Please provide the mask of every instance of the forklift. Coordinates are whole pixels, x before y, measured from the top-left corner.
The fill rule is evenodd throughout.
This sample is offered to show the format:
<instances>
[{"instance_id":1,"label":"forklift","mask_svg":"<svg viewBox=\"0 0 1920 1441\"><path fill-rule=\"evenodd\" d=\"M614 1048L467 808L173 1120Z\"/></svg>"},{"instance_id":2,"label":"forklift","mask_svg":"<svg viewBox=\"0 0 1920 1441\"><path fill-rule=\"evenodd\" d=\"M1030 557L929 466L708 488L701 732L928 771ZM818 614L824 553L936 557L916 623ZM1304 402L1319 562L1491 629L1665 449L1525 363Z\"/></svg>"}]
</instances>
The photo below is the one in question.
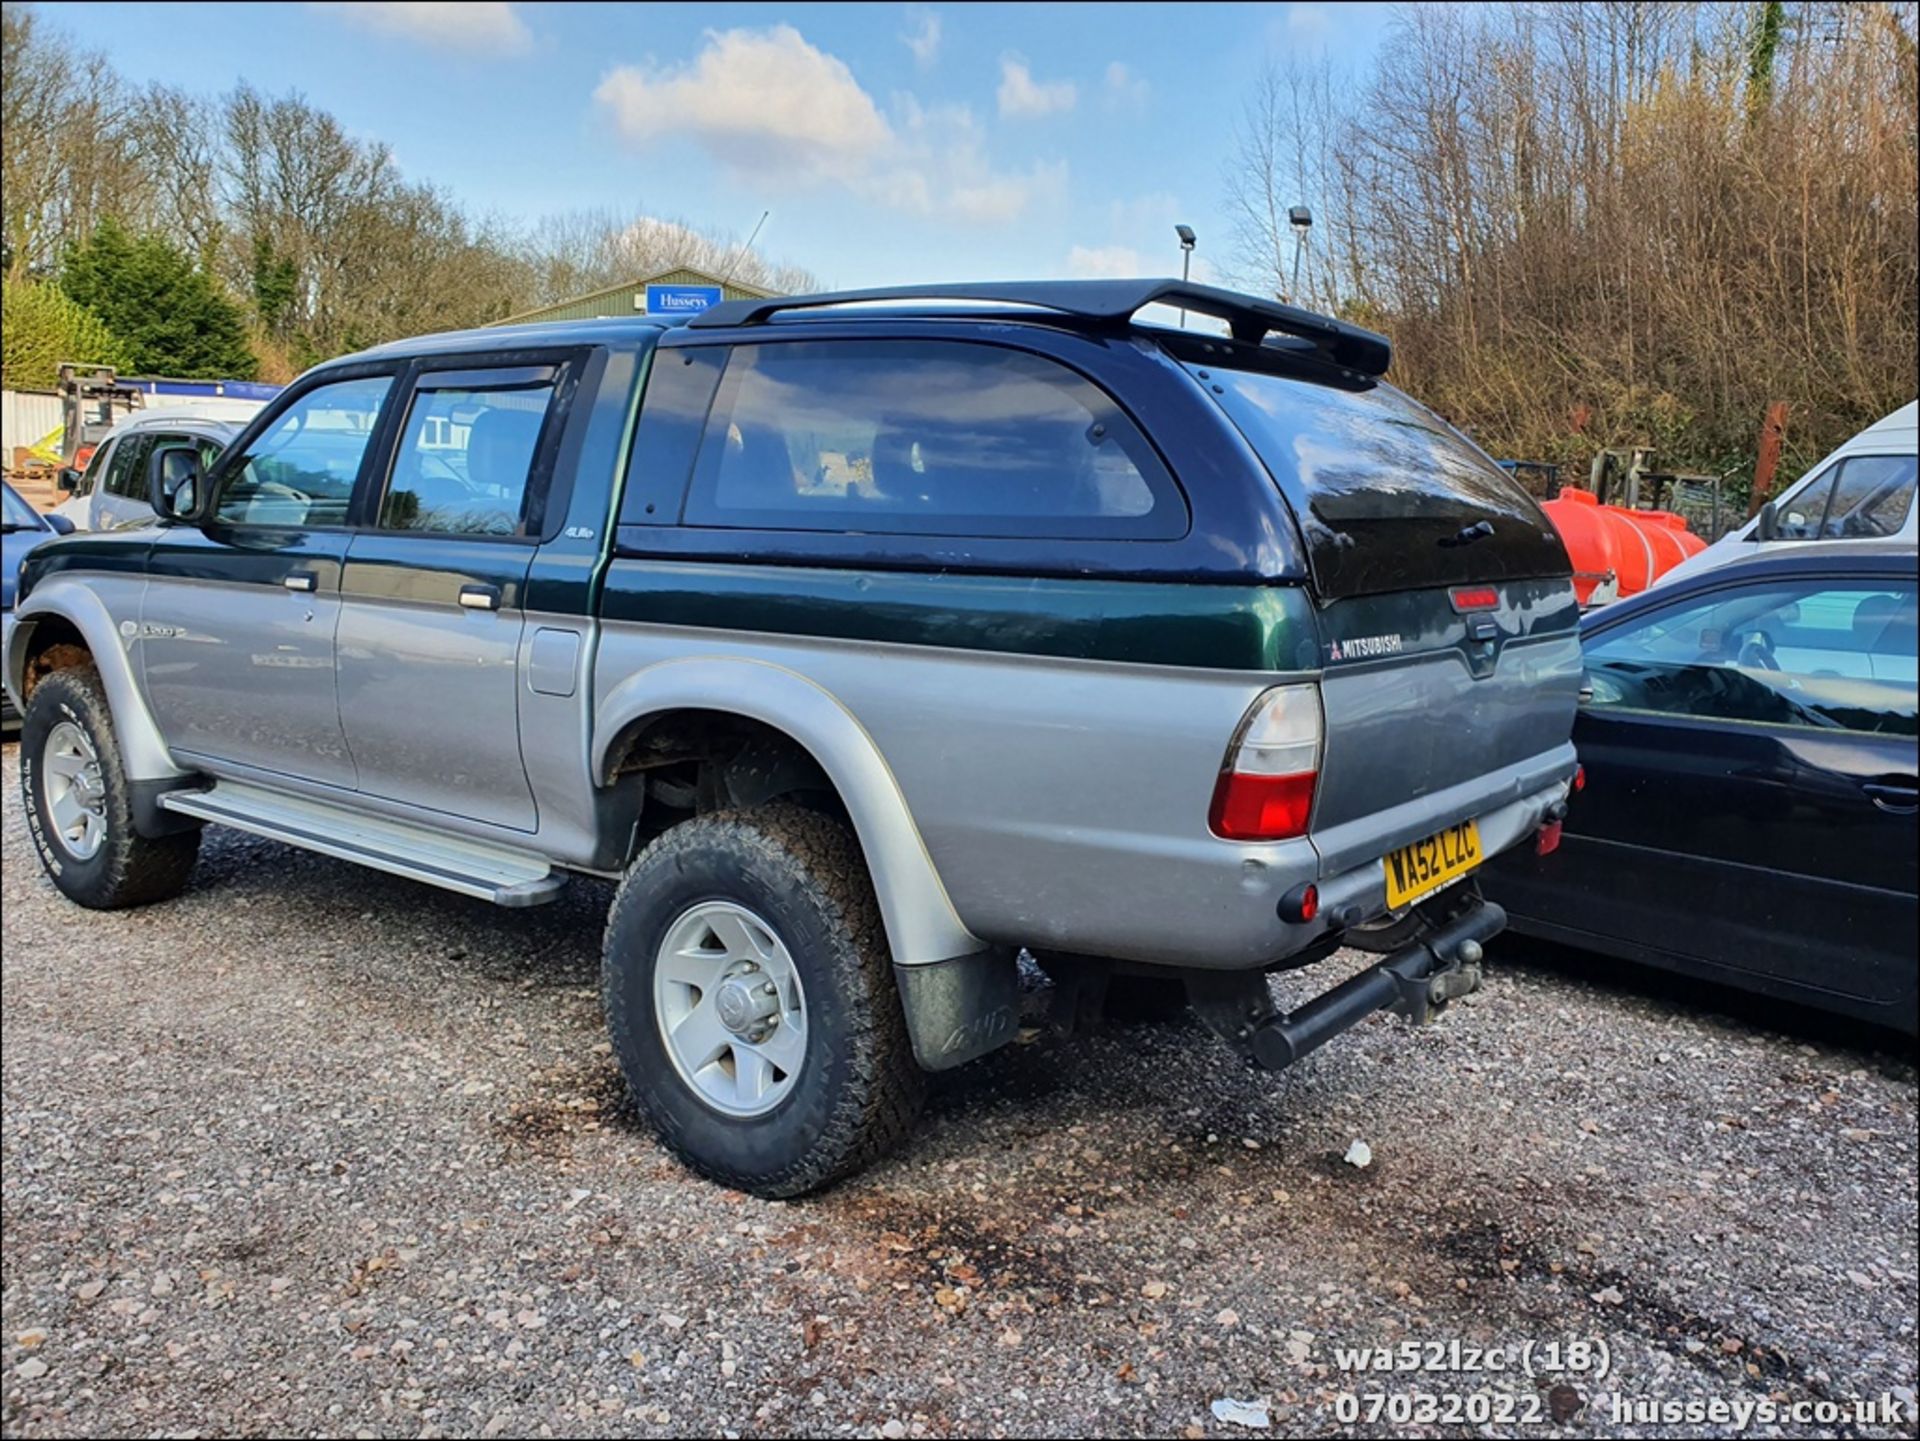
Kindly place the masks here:
<instances>
[{"instance_id":1,"label":"forklift","mask_svg":"<svg viewBox=\"0 0 1920 1441\"><path fill-rule=\"evenodd\" d=\"M1656 469L1654 449L1638 447L1630 449L1604 449L1595 453L1590 466L1589 488L1602 505L1612 505L1631 510L1670 511L1684 517L1696 533L1711 542L1744 518L1726 507L1724 485L1738 467L1718 475L1683 473Z\"/></svg>"},{"instance_id":2,"label":"forklift","mask_svg":"<svg viewBox=\"0 0 1920 1441\"><path fill-rule=\"evenodd\" d=\"M112 367L84 365L70 362L59 365L57 392L61 400L63 425L61 446L62 482L66 482L70 471L75 483L97 447L110 431L143 403L139 388L121 382ZM63 483L62 489L72 489L72 484Z\"/></svg>"}]
</instances>

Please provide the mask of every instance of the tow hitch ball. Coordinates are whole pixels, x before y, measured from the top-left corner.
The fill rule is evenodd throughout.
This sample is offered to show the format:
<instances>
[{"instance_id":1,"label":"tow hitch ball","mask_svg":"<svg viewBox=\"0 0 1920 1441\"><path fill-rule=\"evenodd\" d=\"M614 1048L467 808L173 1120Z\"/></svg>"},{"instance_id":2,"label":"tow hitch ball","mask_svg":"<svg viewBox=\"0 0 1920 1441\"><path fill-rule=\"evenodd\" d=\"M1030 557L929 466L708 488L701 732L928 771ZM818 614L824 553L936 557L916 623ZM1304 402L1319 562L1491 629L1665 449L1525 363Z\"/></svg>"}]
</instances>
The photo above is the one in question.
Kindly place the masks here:
<instances>
[{"instance_id":1,"label":"tow hitch ball","mask_svg":"<svg viewBox=\"0 0 1920 1441\"><path fill-rule=\"evenodd\" d=\"M1481 963L1484 957L1483 946L1476 940L1470 938L1459 942L1451 963L1430 973L1423 982L1402 980L1401 995L1394 1008L1416 1024L1423 1023L1435 1011L1454 999L1468 995L1478 990L1483 982Z\"/></svg>"},{"instance_id":2,"label":"tow hitch ball","mask_svg":"<svg viewBox=\"0 0 1920 1441\"><path fill-rule=\"evenodd\" d=\"M1189 984L1195 1008L1211 1028L1266 1069L1287 1067L1375 1011L1388 1008L1416 1024L1423 1024L1449 1003L1480 988L1485 943L1505 928L1506 914L1496 903L1480 901L1370 968L1284 1015L1274 1008L1264 975L1211 977Z\"/></svg>"}]
</instances>

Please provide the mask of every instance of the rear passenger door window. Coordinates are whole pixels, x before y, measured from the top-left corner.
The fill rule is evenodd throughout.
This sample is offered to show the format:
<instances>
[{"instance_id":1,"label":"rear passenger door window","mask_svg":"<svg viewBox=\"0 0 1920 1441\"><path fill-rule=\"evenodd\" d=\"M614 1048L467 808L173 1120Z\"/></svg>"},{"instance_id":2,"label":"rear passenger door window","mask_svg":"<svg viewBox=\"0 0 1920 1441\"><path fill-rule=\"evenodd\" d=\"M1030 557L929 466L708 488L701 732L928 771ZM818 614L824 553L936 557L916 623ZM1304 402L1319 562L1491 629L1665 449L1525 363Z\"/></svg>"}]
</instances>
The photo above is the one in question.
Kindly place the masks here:
<instances>
[{"instance_id":1,"label":"rear passenger door window","mask_svg":"<svg viewBox=\"0 0 1920 1441\"><path fill-rule=\"evenodd\" d=\"M151 453L153 438L150 434L138 433L122 437L116 444L105 474L104 489L106 493L124 498L145 498L144 474L146 457Z\"/></svg>"},{"instance_id":2,"label":"rear passenger door window","mask_svg":"<svg viewBox=\"0 0 1920 1441\"><path fill-rule=\"evenodd\" d=\"M215 510L217 520L230 524L303 528L344 526L362 461L372 440L393 379L387 374L324 383L300 395L225 473Z\"/></svg>"},{"instance_id":3,"label":"rear passenger door window","mask_svg":"<svg viewBox=\"0 0 1920 1441\"><path fill-rule=\"evenodd\" d=\"M1186 505L1152 448L1117 404L1091 381L1053 360L1011 348L958 341L844 341L747 344L733 349L705 424L684 516L688 524L751 529L967 537L1170 539L1187 531Z\"/></svg>"},{"instance_id":4,"label":"rear passenger door window","mask_svg":"<svg viewBox=\"0 0 1920 1441\"><path fill-rule=\"evenodd\" d=\"M556 368L543 366L507 370L424 373L418 380L377 519L380 529L479 537L510 537L529 533L529 484L555 388Z\"/></svg>"}]
</instances>

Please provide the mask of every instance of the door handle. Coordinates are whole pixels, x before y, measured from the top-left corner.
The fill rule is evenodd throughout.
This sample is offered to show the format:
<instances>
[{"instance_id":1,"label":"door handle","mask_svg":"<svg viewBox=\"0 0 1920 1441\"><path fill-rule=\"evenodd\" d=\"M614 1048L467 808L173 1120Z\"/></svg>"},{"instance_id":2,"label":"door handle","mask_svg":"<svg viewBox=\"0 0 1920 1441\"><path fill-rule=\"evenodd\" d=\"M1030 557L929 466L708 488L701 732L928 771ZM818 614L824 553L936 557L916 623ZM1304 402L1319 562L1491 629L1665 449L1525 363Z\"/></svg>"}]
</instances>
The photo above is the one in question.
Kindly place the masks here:
<instances>
[{"instance_id":1,"label":"door handle","mask_svg":"<svg viewBox=\"0 0 1920 1441\"><path fill-rule=\"evenodd\" d=\"M1920 782L1904 778L1863 782L1861 788L1871 799L1878 809L1892 814L1905 815L1920 811Z\"/></svg>"},{"instance_id":2,"label":"door handle","mask_svg":"<svg viewBox=\"0 0 1920 1441\"><path fill-rule=\"evenodd\" d=\"M483 584L464 584L459 593L459 603L466 608L480 610L497 611L501 604L501 592L498 586Z\"/></svg>"},{"instance_id":3,"label":"door handle","mask_svg":"<svg viewBox=\"0 0 1920 1441\"><path fill-rule=\"evenodd\" d=\"M297 570L288 573L283 579L283 585L290 591L310 593L317 589L317 575L311 570Z\"/></svg>"}]
</instances>

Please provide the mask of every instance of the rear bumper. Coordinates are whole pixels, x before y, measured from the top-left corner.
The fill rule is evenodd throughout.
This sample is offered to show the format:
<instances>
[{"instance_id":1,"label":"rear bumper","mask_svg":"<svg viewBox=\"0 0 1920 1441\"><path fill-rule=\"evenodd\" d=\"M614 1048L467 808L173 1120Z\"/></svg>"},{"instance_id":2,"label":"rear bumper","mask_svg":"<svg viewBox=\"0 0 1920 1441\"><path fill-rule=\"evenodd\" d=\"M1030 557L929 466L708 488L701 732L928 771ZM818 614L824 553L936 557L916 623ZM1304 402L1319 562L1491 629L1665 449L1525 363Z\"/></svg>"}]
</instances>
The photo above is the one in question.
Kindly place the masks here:
<instances>
[{"instance_id":1,"label":"rear bumper","mask_svg":"<svg viewBox=\"0 0 1920 1441\"><path fill-rule=\"evenodd\" d=\"M1483 852L1489 861L1535 835L1553 807L1567 801L1576 760L1570 744L1562 755L1544 763L1540 770L1518 778L1519 796L1484 809L1486 798L1472 794L1479 787L1456 787L1468 795L1443 792L1315 837L1326 870L1319 882L1319 919L1328 926L1366 924L1388 915L1385 869L1381 858L1399 847L1430 836L1459 821L1477 818Z\"/></svg>"},{"instance_id":2,"label":"rear bumper","mask_svg":"<svg viewBox=\"0 0 1920 1441\"><path fill-rule=\"evenodd\" d=\"M1174 968L1226 971L1263 969L1305 950L1336 930L1372 923L1389 915L1383 859L1390 851L1471 818L1477 820L1484 853L1489 859L1533 837L1552 807L1566 801L1576 762L1572 745L1566 744L1530 760L1299 840L1267 845L1226 842L1214 838L1162 851L1137 885L1123 885L1099 911L1057 907L1047 913L1057 924L1054 934L1023 937L1013 943L1042 944L1061 950ZM1291 889L1308 881L1318 886L1319 906L1314 920L1295 924L1282 919L1278 905Z\"/></svg>"}]
</instances>

